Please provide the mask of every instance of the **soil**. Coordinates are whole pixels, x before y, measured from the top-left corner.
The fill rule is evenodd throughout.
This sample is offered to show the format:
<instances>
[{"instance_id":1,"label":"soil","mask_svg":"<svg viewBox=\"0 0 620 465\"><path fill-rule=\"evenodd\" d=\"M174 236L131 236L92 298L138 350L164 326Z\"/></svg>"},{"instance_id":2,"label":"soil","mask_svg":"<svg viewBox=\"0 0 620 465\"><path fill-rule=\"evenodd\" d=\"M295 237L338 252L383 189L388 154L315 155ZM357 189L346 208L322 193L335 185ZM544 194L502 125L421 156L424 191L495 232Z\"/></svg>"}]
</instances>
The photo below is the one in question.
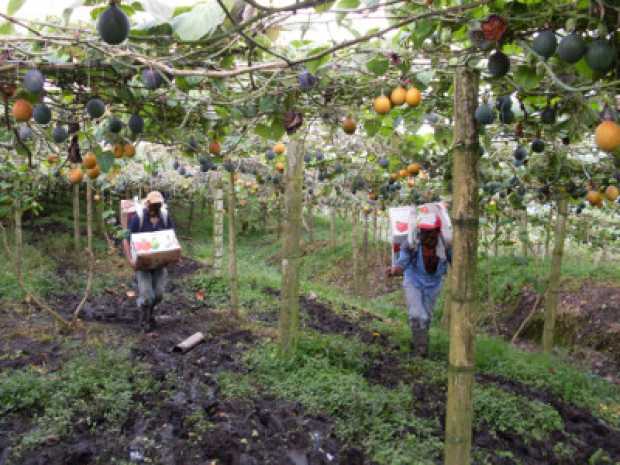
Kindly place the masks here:
<instances>
[{"instance_id":1,"label":"soil","mask_svg":"<svg viewBox=\"0 0 620 465\"><path fill-rule=\"evenodd\" d=\"M147 363L154 377L167 387L144 398L135 399L137 407L123 426L120 435L105 431L94 433L77 422L69 438L51 438L36 450L28 451L18 463L22 465L82 465L111 463L120 459L128 461L132 453L135 461L145 460L161 465L328 465L361 465L370 464L360 449L342 444L333 434L333 422L327 417L307 414L299 404L268 397L228 400L222 396L216 375L222 370L242 372L246 369L241 361L241 354L257 342L259 338L246 329L226 311L218 311L199 301L173 279L170 293L158 310L158 328L155 334L141 335L134 323L136 315L134 299L127 298L125 287L93 297L84 309L83 319L123 332L133 344L132 355L135 359ZM0 420L0 465L8 465L11 436L18 436L30 430L32 420L27 417L15 415ZM206 340L185 355L172 350L175 345L197 331L204 332ZM198 263L188 261L171 271L171 277L184 276L200 268ZM65 295L56 297L69 311L78 303L80 296ZM34 345L31 353L12 366L22 366L32 362L34 356L44 357ZM27 342L14 337L10 349L14 350ZM203 423L199 426L192 420L202 413ZM57 350L50 346L41 352Z\"/></svg>"},{"instance_id":2,"label":"soil","mask_svg":"<svg viewBox=\"0 0 620 465\"><path fill-rule=\"evenodd\" d=\"M551 393L511 380L488 374L477 374L477 382L483 384L491 383L500 388L518 395L547 404L556 409L564 421L565 427L564 431L554 431L545 442L528 440L513 432L507 431L496 431L483 424L474 430L474 446L479 449L488 451L492 454L491 462L495 465L505 465L519 463L526 465L580 465L588 462L592 456L600 450L605 451L615 464L620 458L620 432L595 417L585 409L563 402ZM444 415L446 400L446 385L436 385L425 383L415 379L412 373L403 367L397 352L399 348L390 345L386 339L372 337L373 333L362 327L359 321L353 321L334 313L322 304L302 298L302 309L309 319L309 326L321 331L359 337L364 342L381 344L383 349L379 355L372 354L369 367L365 374L369 381L391 387L395 386L402 382L411 384L415 400L414 411L417 416L436 419L440 427L436 432L437 436L443 438L445 425ZM576 451L571 457L563 457L556 454L554 447L559 441L574 447ZM493 452L498 450L509 451L515 458L497 457Z\"/></svg>"},{"instance_id":3,"label":"soil","mask_svg":"<svg viewBox=\"0 0 620 465\"><path fill-rule=\"evenodd\" d=\"M565 287L560 291L557 321L557 342L562 345L571 348L573 359L588 367L594 372L620 384L620 286L590 281L584 281L577 290ZM531 312L539 296L532 288L523 289L514 311L504 311L500 313L499 330L501 335L510 339ZM544 299L540 299L537 311L521 334L521 338L535 341L539 341L542 336L544 317Z\"/></svg>"}]
</instances>

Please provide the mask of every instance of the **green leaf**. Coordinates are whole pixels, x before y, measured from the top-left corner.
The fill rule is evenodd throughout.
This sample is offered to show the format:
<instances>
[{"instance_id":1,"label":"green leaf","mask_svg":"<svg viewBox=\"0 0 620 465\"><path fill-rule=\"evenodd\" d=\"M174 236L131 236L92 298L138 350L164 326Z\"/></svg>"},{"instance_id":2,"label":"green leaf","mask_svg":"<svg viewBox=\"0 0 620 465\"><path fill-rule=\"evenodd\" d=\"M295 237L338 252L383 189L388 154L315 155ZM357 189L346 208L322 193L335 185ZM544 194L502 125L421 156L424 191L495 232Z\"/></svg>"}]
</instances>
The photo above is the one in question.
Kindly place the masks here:
<instances>
[{"instance_id":1,"label":"green leaf","mask_svg":"<svg viewBox=\"0 0 620 465\"><path fill-rule=\"evenodd\" d=\"M540 83L542 78L536 74L536 70L534 68L527 66L519 66L514 74L514 78L517 84L527 91L537 88Z\"/></svg>"},{"instance_id":2,"label":"green leaf","mask_svg":"<svg viewBox=\"0 0 620 465\"><path fill-rule=\"evenodd\" d=\"M319 13L322 13L327 11L332 8L333 4L334 6L335 1L327 1L317 6L315 6L315 11Z\"/></svg>"},{"instance_id":3,"label":"green leaf","mask_svg":"<svg viewBox=\"0 0 620 465\"><path fill-rule=\"evenodd\" d=\"M309 72L314 73L322 66L327 63L331 60L332 54L328 54L316 60L309 61L305 65ZM309 56L317 55L323 52L330 47L321 47L313 49L309 52Z\"/></svg>"},{"instance_id":4,"label":"green leaf","mask_svg":"<svg viewBox=\"0 0 620 465\"><path fill-rule=\"evenodd\" d=\"M14 30L13 24L7 21L0 24L0 35L8 35L13 34Z\"/></svg>"},{"instance_id":5,"label":"green leaf","mask_svg":"<svg viewBox=\"0 0 620 465\"><path fill-rule=\"evenodd\" d=\"M101 169L102 173L107 173L110 169L114 163L114 154L110 151L106 151L104 152L99 149L96 152L97 163Z\"/></svg>"},{"instance_id":6,"label":"green leaf","mask_svg":"<svg viewBox=\"0 0 620 465\"><path fill-rule=\"evenodd\" d=\"M255 133L264 139L270 139L271 137L271 128L264 124L260 123L256 125L255 129Z\"/></svg>"},{"instance_id":7,"label":"green leaf","mask_svg":"<svg viewBox=\"0 0 620 465\"><path fill-rule=\"evenodd\" d=\"M360 0L340 0L340 1L337 5L338 10L339 9L356 9L358 8L360 4Z\"/></svg>"},{"instance_id":8,"label":"green leaf","mask_svg":"<svg viewBox=\"0 0 620 465\"><path fill-rule=\"evenodd\" d=\"M279 118L275 118L272 120L271 129L272 137L274 140L278 140L284 135L285 131L285 129L282 120Z\"/></svg>"},{"instance_id":9,"label":"green leaf","mask_svg":"<svg viewBox=\"0 0 620 465\"><path fill-rule=\"evenodd\" d=\"M579 74L581 76L589 80L593 80L593 73L592 69L588 66L585 60L585 58L581 58L575 65L575 68Z\"/></svg>"},{"instance_id":10,"label":"green leaf","mask_svg":"<svg viewBox=\"0 0 620 465\"><path fill-rule=\"evenodd\" d=\"M215 30L224 20L226 16L224 12L220 7L215 0L210 0L206 2L198 4L189 12L183 13L175 17L170 21L174 32L182 41L196 41Z\"/></svg>"},{"instance_id":11,"label":"green leaf","mask_svg":"<svg viewBox=\"0 0 620 465\"><path fill-rule=\"evenodd\" d=\"M381 55L377 55L371 60L367 63L367 67L369 71L378 76L385 74L389 67L389 60L385 57Z\"/></svg>"},{"instance_id":12,"label":"green leaf","mask_svg":"<svg viewBox=\"0 0 620 465\"><path fill-rule=\"evenodd\" d=\"M10 16L14 15L24 4L26 0L9 0L7 8L7 14Z\"/></svg>"},{"instance_id":13,"label":"green leaf","mask_svg":"<svg viewBox=\"0 0 620 465\"><path fill-rule=\"evenodd\" d=\"M371 137L377 134L377 133L382 126L382 121L379 119L370 119L372 120L368 120L364 121L364 128L368 136Z\"/></svg>"}]
</instances>

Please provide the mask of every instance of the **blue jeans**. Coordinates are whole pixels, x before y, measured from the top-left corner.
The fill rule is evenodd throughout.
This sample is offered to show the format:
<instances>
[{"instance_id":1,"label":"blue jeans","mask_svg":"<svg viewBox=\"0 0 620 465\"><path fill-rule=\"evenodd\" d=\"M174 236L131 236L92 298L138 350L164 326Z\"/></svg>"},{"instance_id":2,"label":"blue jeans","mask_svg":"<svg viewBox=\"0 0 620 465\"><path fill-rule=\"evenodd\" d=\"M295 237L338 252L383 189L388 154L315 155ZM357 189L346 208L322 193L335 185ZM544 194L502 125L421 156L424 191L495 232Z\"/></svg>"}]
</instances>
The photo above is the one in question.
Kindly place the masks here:
<instances>
[{"instance_id":1,"label":"blue jeans","mask_svg":"<svg viewBox=\"0 0 620 465\"><path fill-rule=\"evenodd\" d=\"M167 272L166 268L161 268L152 270L144 271L140 270L136 271L136 276L138 283L139 296L137 300L138 306L148 308L157 305L163 298L167 277Z\"/></svg>"},{"instance_id":2,"label":"blue jeans","mask_svg":"<svg viewBox=\"0 0 620 465\"><path fill-rule=\"evenodd\" d=\"M430 327L434 307L441 290L441 285L431 288L425 288L421 289L416 287L413 283L405 280L403 286L405 293L409 322L416 321L424 328L427 329Z\"/></svg>"}]
</instances>

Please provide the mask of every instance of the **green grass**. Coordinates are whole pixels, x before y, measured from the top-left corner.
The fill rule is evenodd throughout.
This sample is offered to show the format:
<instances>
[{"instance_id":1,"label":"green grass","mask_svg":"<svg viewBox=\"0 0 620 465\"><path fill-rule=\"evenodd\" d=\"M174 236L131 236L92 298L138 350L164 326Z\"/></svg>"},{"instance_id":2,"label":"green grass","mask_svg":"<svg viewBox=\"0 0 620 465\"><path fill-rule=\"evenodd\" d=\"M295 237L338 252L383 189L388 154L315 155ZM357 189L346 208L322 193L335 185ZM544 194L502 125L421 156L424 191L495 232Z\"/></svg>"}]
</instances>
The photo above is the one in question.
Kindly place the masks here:
<instances>
[{"instance_id":1,"label":"green grass","mask_svg":"<svg viewBox=\"0 0 620 465\"><path fill-rule=\"evenodd\" d=\"M301 340L298 355L286 361L277 356L277 348L271 344L264 345L248 354L248 362L252 369L251 382L257 384L258 388L282 398L300 402L310 414L329 414L335 425L335 433L344 441L363 445L369 455L379 464L402 465L408 464L429 465L441 454L443 442L435 433L437 425L433 419L419 418L411 414L413 402L411 389L403 384L394 389L368 383L360 372L365 363L361 353L368 349L361 342L334 336L317 335L305 333Z\"/></svg>"},{"instance_id":2,"label":"green grass","mask_svg":"<svg viewBox=\"0 0 620 465\"><path fill-rule=\"evenodd\" d=\"M155 384L145 368L130 359L127 351L116 348L98 348L93 353L80 355L66 362L59 371L52 373L41 372L31 368L0 373L0 415L11 413L29 413L35 415L33 427L19 442L17 450L22 450L36 447L49 436L63 437L69 435L77 423L84 424L93 431L120 432L120 428L132 410L138 407L134 397L155 390Z\"/></svg>"}]
</instances>

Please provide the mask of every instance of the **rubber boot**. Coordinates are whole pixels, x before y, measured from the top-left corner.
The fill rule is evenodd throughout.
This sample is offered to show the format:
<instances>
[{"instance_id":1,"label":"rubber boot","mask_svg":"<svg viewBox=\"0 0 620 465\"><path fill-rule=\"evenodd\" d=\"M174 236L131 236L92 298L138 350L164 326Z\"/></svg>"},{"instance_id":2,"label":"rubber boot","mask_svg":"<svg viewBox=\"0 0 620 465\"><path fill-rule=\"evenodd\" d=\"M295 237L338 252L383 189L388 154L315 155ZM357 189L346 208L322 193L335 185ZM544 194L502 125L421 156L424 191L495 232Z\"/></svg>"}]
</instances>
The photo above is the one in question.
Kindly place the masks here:
<instances>
[{"instance_id":1,"label":"rubber boot","mask_svg":"<svg viewBox=\"0 0 620 465\"><path fill-rule=\"evenodd\" d=\"M416 320L411 320L410 325L412 337L411 344L411 351L413 356L425 358L428 356L428 331L424 324Z\"/></svg>"},{"instance_id":2,"label":"rubber boot","mask_svg":"<svg viewBox=\"0 0 620 465\"><path fill-rule=\"evenodd\" d=\"M149 331L151 331L155 330L157 325L155 317L155 310L156 304L153 304L150 308L148 316L148 323Z\"/></svg>"}]
</instances>

